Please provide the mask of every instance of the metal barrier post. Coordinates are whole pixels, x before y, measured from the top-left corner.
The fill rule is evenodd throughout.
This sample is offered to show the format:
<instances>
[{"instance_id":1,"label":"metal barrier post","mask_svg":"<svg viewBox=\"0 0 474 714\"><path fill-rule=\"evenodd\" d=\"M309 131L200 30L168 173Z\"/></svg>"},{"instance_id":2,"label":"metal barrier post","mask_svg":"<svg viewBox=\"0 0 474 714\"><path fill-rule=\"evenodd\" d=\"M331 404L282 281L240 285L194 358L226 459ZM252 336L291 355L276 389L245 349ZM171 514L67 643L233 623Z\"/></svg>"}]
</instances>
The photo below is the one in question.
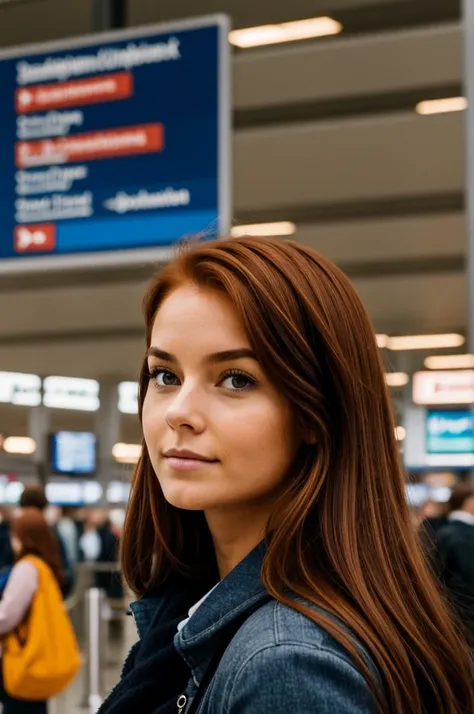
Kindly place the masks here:
<instances>
[{"instance_id":1,"label":"metal barrier post","mask_svg":"<svg viewBox=\"0 0 474 714\"><path fill-rule=\"evenodd\" d=\"M104 646L102 621L103 617L104 595L103 591L97 588L90 588L86 594L86 646L87 658L85 670L83 707L89 709L90 714L95 714L102 703L102 691L101 650Z\"/></svg>"}]
</instances>

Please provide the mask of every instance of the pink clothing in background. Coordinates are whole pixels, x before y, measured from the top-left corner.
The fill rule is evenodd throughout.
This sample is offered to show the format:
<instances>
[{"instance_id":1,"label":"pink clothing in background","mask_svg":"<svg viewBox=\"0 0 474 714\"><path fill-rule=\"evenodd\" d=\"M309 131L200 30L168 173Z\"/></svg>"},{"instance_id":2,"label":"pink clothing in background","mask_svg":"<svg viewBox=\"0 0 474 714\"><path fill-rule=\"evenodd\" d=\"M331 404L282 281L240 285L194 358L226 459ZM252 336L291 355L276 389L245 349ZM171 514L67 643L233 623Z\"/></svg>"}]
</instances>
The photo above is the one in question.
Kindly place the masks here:
<instances>
[{"instance_id":1,"label":"pink clothing in background","mask_svg":"<svg viewBox=\"0 0 474 714\"><path fill-rule=\"evenodd\" d=\"M20 561L13 567L2 597L0 601L0 637L7 634L16 628L24 619L32 603L35 594L38 588L38 572L35 566L31 562L25 561Z\"/></svg>"}]
</instances>

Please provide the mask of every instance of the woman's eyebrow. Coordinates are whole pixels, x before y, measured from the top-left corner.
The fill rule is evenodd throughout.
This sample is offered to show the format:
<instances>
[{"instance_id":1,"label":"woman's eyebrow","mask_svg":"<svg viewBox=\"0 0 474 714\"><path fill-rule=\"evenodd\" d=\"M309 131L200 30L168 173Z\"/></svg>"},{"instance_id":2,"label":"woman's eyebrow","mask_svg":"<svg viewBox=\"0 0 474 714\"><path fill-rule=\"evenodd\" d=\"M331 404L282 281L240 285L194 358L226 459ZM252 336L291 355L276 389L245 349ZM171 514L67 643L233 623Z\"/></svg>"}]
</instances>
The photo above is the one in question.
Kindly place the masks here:
<instances>
[{"instance_id":1,"label":"woman's eyebrow","mask_svg":"<svg viewBox=\"0 0 474 714\"><path fill-rule=\"evenodd\" d=\"M208 364L215 364L223 362L241 359L252 359L258 361L252 350L248 348L239 348L237 349L223 351L211 354L205 357L203 361ZM154 357L169 362L177 363L178 361L175 355L153 346L147 350L146 357Z\"/></svg>"},{"instance_id":2,"label":"woman's eyebrow","mask_svg":"<svg viewBox=\"0 0 474 714\"><path fill-rule=\"evenodd\" d=\"M204 361L209 364L214 364L222 362L235 360L242 359L252 359L257 361L257 358L251 349L247 348L239 348L237 349L229 350L215 353L207 356Z\"/></svg>"},{"instance_id":3,"label":"woman's eyebrow","mask_svg":"<svg viewBox=\"0 0 474 714\"><path fill-rule=\"evenodd\" d=\"M146 357L155 357L164 361L173 362L178 362L177 358L172 354L153 346L147 350Z\"/></svg>"}]
</instances>

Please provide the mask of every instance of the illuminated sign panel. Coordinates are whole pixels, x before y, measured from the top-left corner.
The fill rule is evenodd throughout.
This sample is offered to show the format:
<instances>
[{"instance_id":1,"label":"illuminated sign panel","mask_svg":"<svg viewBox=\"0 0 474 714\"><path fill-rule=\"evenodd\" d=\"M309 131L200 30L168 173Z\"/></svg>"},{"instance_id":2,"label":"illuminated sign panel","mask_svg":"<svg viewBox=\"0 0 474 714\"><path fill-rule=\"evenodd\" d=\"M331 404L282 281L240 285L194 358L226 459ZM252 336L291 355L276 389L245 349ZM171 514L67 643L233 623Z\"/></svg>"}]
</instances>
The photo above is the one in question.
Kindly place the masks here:
<instances>
[{"instance_id":1,"label":"illuminated sign panel","mask_svg":"<svg viewBox=\"0 0 474 714\"><path fill-rule=\"evenodd\" d=\"M420 372L414 374L413 381L413 402L418 405L423 406L474 404L474 370L456 370L452 371L438 371Z\"/></svg>"},{"instance_id":2,"label":"illuminated sign panel","mask_svg":"<svg viewBox=\"0 0 474 714\"><path fill-rule=\"evenodd\" d=\"M118 408L121 413L128 414L138 414L138 389L139 387L138 382L121 382L118 387L118 393L119 397L118 404Z\"/></svg>"},{"instance_id":3,"label":"illuminated sign panel","mask_svg":"<svg viewBox=\"0 0 474 714\"><path fill-rule=\"evenodd\" d=\"M89 411L93 412L98 410L100 406L99 391L99 383L95 380L57 376L51 376L44 379L44 403L45 407L73 410Z\"/></svg>"},{"instance_id":4,"label":"illuminated sign panel","mask_svg":"<svg viewBox=\"0 0 474 714\"><path fill-rule=\"evenodd\" d=\"M167 247L186 236L201 234L211 237L230 231L230 56L227 17L217 16L197 20L90 36L77 40L16 48L0 53L0 83L3 100L0 123L0 202L2 219L0 227L0 271L36 269L58 266L108 264L157 259L169 254Z\"/></svg>"},{"instance_id":5,"label":"illuminated sign panel","mask_svg":"<svg viewBox=\"0 0 474 714\"><path fill-rule=\"evenodd\" d=\"M7 372L0 372L0 402L24 406L37 406L41 404L41 379L38 375Z\"/></svg>"}]
</instances>

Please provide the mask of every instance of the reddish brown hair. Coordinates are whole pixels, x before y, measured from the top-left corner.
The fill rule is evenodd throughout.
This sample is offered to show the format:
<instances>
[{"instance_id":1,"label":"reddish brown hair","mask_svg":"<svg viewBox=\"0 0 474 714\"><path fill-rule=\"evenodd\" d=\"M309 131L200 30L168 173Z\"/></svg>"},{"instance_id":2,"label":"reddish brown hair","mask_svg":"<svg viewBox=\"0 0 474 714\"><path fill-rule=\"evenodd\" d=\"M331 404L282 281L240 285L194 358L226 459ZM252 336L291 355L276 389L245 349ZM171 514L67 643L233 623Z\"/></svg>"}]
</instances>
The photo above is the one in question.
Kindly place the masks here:
<instances>
[{"instance_id":1,"label":"reddish brown hair","mask_svg":"<svg viewBox=\"0 0 474 714\"><path fill-rule=\"evenodd\" d=\"M371 323L351 283L338 268L307 247L278 241L247 238L206 243L185 251L152 280L144 300L147 348L156 314L165 297L176 288L188 282L227 294L246 329L250 343L267 375L287 398L302 433L314 435L315 446L302 445L285 493L268 526L268 549L261 578L272 597L310 617L345 647L369 683L383 714L457 714L474 712L474 671L466 642L429 571L410 520L391 407L383 367ZM174 508L165 501L144 443L142 455L135 471L123 538L123 565L127 581L139 596L156 591L174 572L197 577L214 557L205 518ZM383 680L383 695L354 643L354 634L370 654ZM148 384L146 362L140 377L140 419ZM289 591L297 595L335 617L308 607L288 596Z\"/></svg>"},{"instance_id":2,"label":"reddish brown hair","mask_svg":"<svg viewBox=\"0 0 474 714\"><path fill-rule=\"evenodd\" d=\"M36 508L43 511L48 507L48 501L43 487L39 485L26 485L21 495L19 503L21 508Z\"/></svg>"},{"instance_id":3,"label":"reddish brown hair","mask_svg":"<svg viewBox=\"0 0 474 714\"><path fill-rule=\"evenodd\" d=\"M60 563L60 553L58 541L43 514L38 508L32 507L22 509L19 514L14 516L11 523L11 528L13 535L17 537L21 542L22 548L19 558L29 555L33 555L44 561L51 569L59 584L61 585L63 581L63 576Z\"/></svg>"}]
</instances>

